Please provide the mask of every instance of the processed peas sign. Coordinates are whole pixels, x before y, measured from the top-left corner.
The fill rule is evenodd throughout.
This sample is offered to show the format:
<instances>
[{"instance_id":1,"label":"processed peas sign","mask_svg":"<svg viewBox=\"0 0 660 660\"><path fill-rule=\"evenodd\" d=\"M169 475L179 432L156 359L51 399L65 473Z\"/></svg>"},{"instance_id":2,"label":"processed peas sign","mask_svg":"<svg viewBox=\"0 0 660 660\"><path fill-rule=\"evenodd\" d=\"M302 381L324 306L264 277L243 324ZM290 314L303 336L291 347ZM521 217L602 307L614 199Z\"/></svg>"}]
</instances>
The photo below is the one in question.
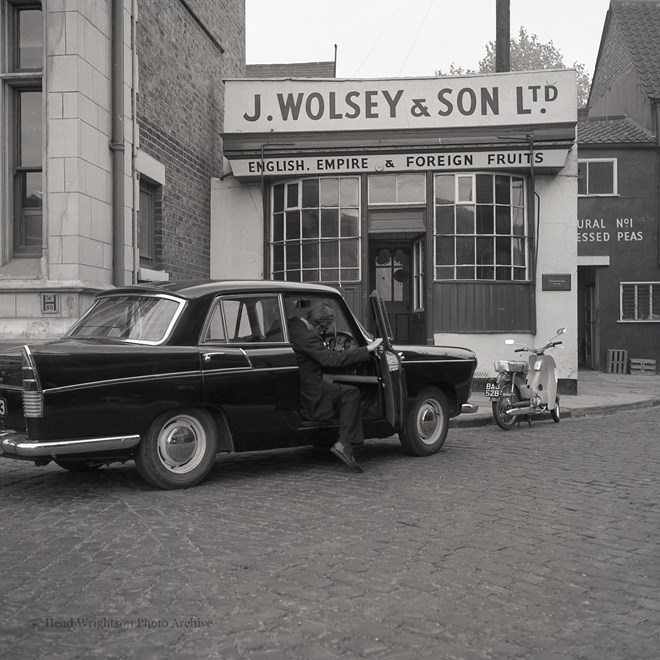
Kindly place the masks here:
<instances>
[{"instance_id":1,"label":"processed peas sign","mask_svg":"<svg viewBox=\"0 0 660 660\"><path fill-rule=\"evenodd\" d=\"M461 128L483 126L508 126L575 122L577 118L577 91L575 70L546 70L460 77L354 80L320 79L251 79L227 80L225 92L225 133L243 133L421 129L428 128Z\"/></svg>"}]
</instances>

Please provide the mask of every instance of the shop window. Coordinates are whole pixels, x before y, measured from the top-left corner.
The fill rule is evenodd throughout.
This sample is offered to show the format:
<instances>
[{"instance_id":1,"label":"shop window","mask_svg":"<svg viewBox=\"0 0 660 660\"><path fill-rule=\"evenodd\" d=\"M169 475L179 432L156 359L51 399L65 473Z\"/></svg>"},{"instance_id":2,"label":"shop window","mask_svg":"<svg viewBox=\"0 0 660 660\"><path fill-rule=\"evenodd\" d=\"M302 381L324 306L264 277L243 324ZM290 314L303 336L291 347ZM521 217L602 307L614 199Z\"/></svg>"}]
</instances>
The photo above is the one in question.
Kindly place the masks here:
<instances>
[{"instance_id":1,"label":"shop window","mask_svg":"<svg viewBox=\"0 0 660 660\"><path fill-rule=\"evenodd\" d=\"M578 195L586 196L609 195L617 195L617 159L586 159L578 161Z\"/></svg>"},{"instance_id":2,"label":"shop window","mask_svg":"<svg viewBox=\"0 0 660 660\"><path fill-rule=\"evenodd\" d=\"M0 151L6 158L5 166L11 178L12 184L9 195L0 195L11 207L6 209L13 222L4 228L3 234L13 247L13 256L40 256L42 249L43 219L43 188L42 165L43 129L42 88L43 55L43 18L40 3L16 0L3 4L1 31L3 45L8 44L1 54L0 77L2 88L0 101L8 111L6 125L10 129L5 135L7 141Z\"/></svg>"},{"instance_id":3,"label":"shop window","mask_svg":"<svg viewBox=\"0 0 660 660\"><path fill-rule=\"evenodd\" d=\"M446 280L527 281L528 277L529 236L527 230L525 207L525 180L521 177L498 174L440 174L435 176L435 280Z\"/></svg>"},{"instance_id":4,"label":"shop window","mask_svg":"<svg viewBox=\"0 0 660 660\"><path fill-rule=\"evenodd\" d=\"M331 177L294 180L272 185L271 273L274 279L291 281L352 282L360 280L360 255L361 251L359 177Z\"/></svg>"},{"instance_id":5,"label":"shop window","mask_svg":"<svg viewBox=\"0 0 660 660\"><path fill-rule=\"evenodd\" d=\"M660 322L660 282L641 282L625 283L621 282L620 287L620 321L631 322Z\"/></svg>"},{"instance_id":6,"label":"shop window","mask_svg":"<svg viewBox=\"0 0 660 660\"><path fill-rule=\"evenodd\" d=\"M369 176L369 205L425 204L426 200L426 183L425 174L414 173L412 174L375 174Z\"/></svg>"},{"instance_id":7,"label":"shop window","mask_svg":"<svg viewBox=\"0 0 660 660\"><path fill-rule=\"evenodd\" d=\"M413 311L422 311L424 308L424 297L425 293L424 284L424 242L422 238L413 244Z\"/></svg>"}]
</instances>

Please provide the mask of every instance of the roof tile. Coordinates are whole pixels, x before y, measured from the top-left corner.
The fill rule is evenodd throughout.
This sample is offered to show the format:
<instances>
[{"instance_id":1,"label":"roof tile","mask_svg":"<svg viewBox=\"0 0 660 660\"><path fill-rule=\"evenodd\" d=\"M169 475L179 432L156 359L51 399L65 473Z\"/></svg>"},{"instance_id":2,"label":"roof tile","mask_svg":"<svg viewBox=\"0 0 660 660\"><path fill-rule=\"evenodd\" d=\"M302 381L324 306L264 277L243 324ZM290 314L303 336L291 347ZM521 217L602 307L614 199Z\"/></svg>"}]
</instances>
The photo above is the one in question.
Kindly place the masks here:
<instances>
[{"instance_id":1,"label":"roof tile","mask_svg":"<svg viewBox=\"0 0 660 660\"><path fill-rule=\"evenodd\" d=\"M577 131L578 137L578 144L584 145L589 144L619 144L642 143L655 143L654 135L631 118L622 115L618 116L579 118Z\"/></svg>"}]
</instances>

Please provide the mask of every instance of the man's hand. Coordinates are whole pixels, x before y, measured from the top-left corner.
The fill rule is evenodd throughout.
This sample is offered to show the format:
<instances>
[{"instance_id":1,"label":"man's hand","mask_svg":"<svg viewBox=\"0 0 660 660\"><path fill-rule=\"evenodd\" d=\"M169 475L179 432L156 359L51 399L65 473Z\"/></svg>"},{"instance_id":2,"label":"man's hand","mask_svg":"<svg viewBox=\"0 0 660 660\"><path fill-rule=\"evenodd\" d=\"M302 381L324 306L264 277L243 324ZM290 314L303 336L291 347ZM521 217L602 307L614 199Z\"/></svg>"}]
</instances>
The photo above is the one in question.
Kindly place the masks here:
<instances>
[{"instance_id":1,"label":"man's hand","mask_svg":"<svg viewBox=\"0 0 660 660\"><path fill-rule=\"evenodd\" d=\"M378 347L382 344L383 340L382 338L378 338L368 344L367 347L368 351L371 352L375 351Z\"/></svg>"}]
</instances>

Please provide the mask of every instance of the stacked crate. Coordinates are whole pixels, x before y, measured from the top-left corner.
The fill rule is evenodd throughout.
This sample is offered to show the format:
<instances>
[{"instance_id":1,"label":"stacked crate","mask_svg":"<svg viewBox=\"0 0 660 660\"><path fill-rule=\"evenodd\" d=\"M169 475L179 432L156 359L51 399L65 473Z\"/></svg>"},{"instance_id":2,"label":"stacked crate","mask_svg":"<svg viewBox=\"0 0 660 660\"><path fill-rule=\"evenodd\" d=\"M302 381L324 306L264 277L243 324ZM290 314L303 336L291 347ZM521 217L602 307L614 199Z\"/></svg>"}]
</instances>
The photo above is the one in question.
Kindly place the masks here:
<instances>
[{"instance_id":1,"label":"stacked crate","mask_svg":"<svg viewBox=\"0 0 660 660\"><path fill-rule=\"evenodd\" d=\"M627 350L621 349L608 349L607 354L607 373L625 374L627 370L628 353Z\"/></svg>"},{"instance_id":2,"label":"stacked crate","mask_svg":"<svg viewBox=\"0 0 660 660\"><path fill-rule=\"evenodd\" d=\"M656 375L656 360L650 359L640 359L630 358L630 374Z\"/></svg>"}]
</instances>

